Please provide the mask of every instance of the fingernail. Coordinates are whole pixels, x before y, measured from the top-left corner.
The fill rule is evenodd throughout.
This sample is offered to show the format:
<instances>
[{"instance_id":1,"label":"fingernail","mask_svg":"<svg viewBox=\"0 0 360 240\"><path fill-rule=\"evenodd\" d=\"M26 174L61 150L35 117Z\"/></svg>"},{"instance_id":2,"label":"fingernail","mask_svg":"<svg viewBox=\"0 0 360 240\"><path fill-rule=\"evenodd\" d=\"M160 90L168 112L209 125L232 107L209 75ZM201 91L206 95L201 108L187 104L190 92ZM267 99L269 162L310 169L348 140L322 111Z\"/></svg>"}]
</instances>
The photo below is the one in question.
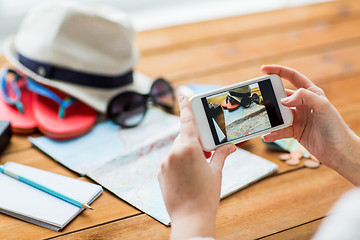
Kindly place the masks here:
<instances>
[{"instance_id":1,"label":"fingernail","mask_svg":"<svg viewBox=\"0 0 360 240\"><path fill-rule=\"evenodd\" d=\"M270 134L271 133L267 134L262 137L265 142L271 142L273 141L268 141L272 139L268 139Z\"/></svg>"},{"instance_id":2,"label":"fingernail","mask_svg":"<svg viewBox=\"0 0 360 240\"><path fill-rule=\"evenodd\" d=\"M235 145L232 145L232 148L230 150L230 154L236 151L237 149Z\"/></svg>"},{"instance_id":3,"label":"fingernail","mask_svg":"<svg viewBox=\"0 0 360 240\"><path fill-rule=\"evenodd\" d=\"M179 96L178 99L179 104L180 103L184 101L185 97L183 96Z\"/></svg>"},{"instance_id":4,"label":"fingernail","mask_svg":"<svg viewBox=\"0 0 360 240\"><path fill-rule=\"evenodd\" d=\"M282 98L281 101L282 103L286 103L290 101L290 97L284 97L286 98Z\"/></svg>"}]
</instances>

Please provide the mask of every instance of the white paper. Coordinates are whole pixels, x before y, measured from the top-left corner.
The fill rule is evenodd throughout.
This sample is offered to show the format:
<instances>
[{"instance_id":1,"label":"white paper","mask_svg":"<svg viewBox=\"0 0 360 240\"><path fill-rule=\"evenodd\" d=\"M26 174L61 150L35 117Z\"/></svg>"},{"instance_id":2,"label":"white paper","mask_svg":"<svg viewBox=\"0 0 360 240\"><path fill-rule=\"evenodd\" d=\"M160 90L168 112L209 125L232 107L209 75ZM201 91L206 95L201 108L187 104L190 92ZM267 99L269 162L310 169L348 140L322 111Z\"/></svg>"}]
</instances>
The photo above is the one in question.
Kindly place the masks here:
<instances>
[{"instance_id":1,"label":"white paper","mask_svg":"<svg viewBox=\"0 0 360 240\"><path fill-rule=\"evenodd\" d=\"M81 212L81 209L60 199L1 173L0 174L0 187L1 191L0 202L0 211L14 213L21 216L30 221L32 219L52 225L61 229L79 213ZM5 165L6 169L10 170L17 173L22 176L79 201L89 203L101 193L102 189L100 186L38 169L8 161Z\"/></svg>"}]
</instances>

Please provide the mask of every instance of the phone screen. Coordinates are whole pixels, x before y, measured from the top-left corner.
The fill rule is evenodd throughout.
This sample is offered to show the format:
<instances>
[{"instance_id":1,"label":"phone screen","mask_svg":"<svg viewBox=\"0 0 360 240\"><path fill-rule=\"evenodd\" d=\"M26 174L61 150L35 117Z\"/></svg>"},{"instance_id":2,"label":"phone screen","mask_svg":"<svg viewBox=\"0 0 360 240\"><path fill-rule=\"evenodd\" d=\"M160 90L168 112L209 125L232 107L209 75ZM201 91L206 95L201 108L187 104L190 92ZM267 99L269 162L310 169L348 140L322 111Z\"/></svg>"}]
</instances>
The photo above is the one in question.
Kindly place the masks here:
<instances>
[{"instance_id":1,"label":"phone screen","mask_svg":"<svg viewBox=\"0 0 360 240\"><path fill-rule=\"evenodd\" d=\"M258 132L278 126L284 123L276 98L272 84L270 79L266 79L252 84L232 89L205 97L201 98L201 100L205 110L215 144L217 145L234 140L257 133Z\"/></svg>"}]
</instances>

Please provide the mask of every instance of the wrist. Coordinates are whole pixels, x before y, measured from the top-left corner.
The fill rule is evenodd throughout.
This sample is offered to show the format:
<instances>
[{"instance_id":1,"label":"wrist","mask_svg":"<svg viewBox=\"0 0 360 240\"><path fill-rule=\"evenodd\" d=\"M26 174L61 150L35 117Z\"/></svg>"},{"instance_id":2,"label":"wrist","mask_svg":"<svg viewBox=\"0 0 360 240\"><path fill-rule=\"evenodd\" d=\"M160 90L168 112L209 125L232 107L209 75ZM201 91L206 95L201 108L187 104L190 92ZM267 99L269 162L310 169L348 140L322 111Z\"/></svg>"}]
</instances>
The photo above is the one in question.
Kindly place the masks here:
<instances>
[{"instance_id":1,"label":"wrist","mask_svg":"<svg viewBox=\"0 0 360 240\"><path fill-rule=\"evenodd\" d=\"M193 237L211 237L215 238L215 228L216 214L212 214L208 212L204 213L198 213L178 214L174 214L171 219L171 240L181 239L185 239Z\"/></svg>"},{"instance_id":2,"label":"wrist","mask_svg":"<svg viewBox=\"0 0 360 240\"><path fill-rule=\"evenodd\" d=\"M360 187L360 138L348 128L347 136L343 139L343 143L341 149L338 149L339 155L336 160L337 164L330 168L332 168L344 177L355 185Z\"/></svg>"}]
</instances>

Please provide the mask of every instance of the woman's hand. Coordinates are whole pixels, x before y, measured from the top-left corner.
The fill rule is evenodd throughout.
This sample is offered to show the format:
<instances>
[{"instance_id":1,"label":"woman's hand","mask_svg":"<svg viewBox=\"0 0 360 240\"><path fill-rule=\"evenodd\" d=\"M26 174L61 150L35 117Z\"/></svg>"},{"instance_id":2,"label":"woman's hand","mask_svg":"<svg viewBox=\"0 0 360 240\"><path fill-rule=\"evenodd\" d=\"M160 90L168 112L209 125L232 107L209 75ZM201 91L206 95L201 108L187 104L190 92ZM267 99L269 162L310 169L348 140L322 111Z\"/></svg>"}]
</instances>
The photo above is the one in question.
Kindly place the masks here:
<instances>
[{"instance_id":1,"label":"woman's hand","mask_svg":"<svg viewBox=\"0 0 360 240\"><path fill-rule=\"evenodd\" d=\"M296 139L312 154L324 164L334 169L356 185L360 185L360 143L359 139L348 127L338 112L326 97L322 89L313 84L308 78L296 71L286 67L275 65L264 65L261 70L266 74L276 74L292 83L298 89L295 91L287 90L288 97L281 100L282 104L289 107L293 107L294 120L292 125L284 129L276 131L264 136L264 140L270 142L283 138L288 138L292 137Z\"/></svg>"},{"instance_id":2,"label":"woman's hand","mask_svg":"<svg viewBox=\"0 0 360 240\"><path fill-rule=\"evenodd\" d=\"M209 163L207 162L201 147L190 104L186 98L179 97L180 111L181 128L179 136L174 141L170 155L162 164L158 178L166 206L172 222L172 227L171 238L176 239L198 236L214 237L215 233L215 220L220 198L220 194L222 171L225 159L228 155L236 150L235 145L226 145L216 149Z\"/></svg>"}]
</instances>

